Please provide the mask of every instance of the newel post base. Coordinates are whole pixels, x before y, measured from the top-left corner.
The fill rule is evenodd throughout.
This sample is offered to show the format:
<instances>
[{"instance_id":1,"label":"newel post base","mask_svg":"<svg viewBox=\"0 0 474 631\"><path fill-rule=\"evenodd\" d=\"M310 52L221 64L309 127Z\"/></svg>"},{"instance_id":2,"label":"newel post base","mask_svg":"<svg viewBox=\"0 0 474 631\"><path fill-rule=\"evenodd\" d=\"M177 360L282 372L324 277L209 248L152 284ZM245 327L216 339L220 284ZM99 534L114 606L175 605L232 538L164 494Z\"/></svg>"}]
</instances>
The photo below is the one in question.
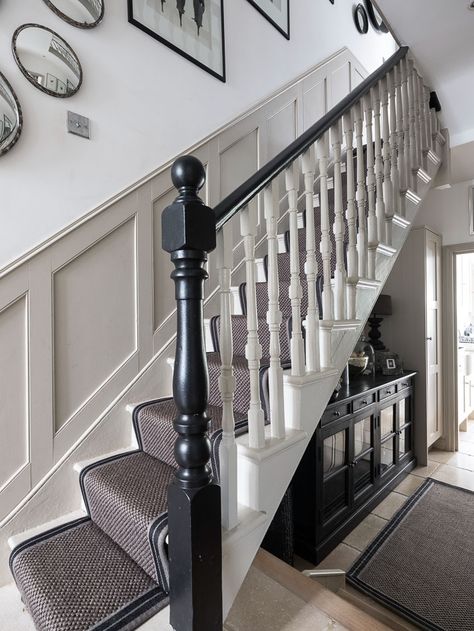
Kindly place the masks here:
<instances>
[{"instance_id":1,"label":"newel post base","mask_svg":"<svg viewBox=\"0 0 474 631\"><path fill-rule=\"evenodd\" d=\"M208 432L210 420L206 413L208 401L209 382L204 333L203 311L204 283L208 276L206 269L207 254L216 247L216 224L214 211L205 205L198 195L205 182L205 170L200 161L190 155L176 160L172 168L172 180L179 193L175 201L162 212L162 248L170 254L175 268L171 275L174 282L177 307L177 335L173 382L173 396L178 411L173 426L177 435L174 450L177 467L174 478L168 490L170 598L170 623L175 631L222 631L222 560L220 488L214 482L210 466L211 448Z\"/></svg>"},{"instance_id":2,"label":"newel post base","mask_svg":"<svg viewBox=\"0 0 474 631\"><path fill-rule=\"evenodd\" d=\"M204 487L186 490L173 483L168 491L169 515L170 544L169 549L170 573L170 624L175 631L222 631L223 626L222 611L222 558L220 496L220 487L214 483Z\"/></svg>"}]
</instances>

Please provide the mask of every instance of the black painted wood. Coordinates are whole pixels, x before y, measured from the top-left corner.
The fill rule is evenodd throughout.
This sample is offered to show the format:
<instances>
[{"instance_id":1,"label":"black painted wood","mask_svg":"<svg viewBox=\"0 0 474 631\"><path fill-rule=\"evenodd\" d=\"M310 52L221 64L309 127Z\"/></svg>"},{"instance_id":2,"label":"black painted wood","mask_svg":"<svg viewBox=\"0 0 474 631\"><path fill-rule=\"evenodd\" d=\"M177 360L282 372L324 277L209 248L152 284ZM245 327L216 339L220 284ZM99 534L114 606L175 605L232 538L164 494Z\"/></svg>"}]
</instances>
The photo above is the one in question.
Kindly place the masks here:
<instances>
[{"instance_id":1,"label":"black painted wood","mask_svg":"<svg viewBox=\"0 0 474 631\"><path fill-rule=\"evenodd\" d=\"M395 378L381 375L374 377L362 377L343 387L339 396L326 409L293 478L293 491L295 550L298 555L317 565L368 514L413 467L415 463L413 451L413 429L416 424L413 414L413 379L416 373L410 372ZM324 440L340 432L345 432L345 454L343 463L332 472L325 475L323 470ZM370 447L359 454L355 454L355 426L363 419L369 419L372 434ZM394 450L393 465L385 468L381 463L382 444L390 440ZM381 412L388 409L393 415L393 431L381 436ZM400 401L407 401L405 423L401 422L398 405ZM405 453L401 453L400 438L404 431L409 446Z\"/></svg>"},{"instance_id":2,"label":"black painted wood","mask_svg":"<svg viewBox=\"0 0 474 631\"><path fill-rule=\"evenodd\" d=\"M173 393L178 412L174 425L176 431L175 456L178 468L168 493L170 582L170 621L174 631L222 631L222 560L220 487L213 482L210 466L211 447L207 432L210 420L206 414L209 385L203 322L203 294L204 282L208 277L205 267L207 255L216 246L216 228L214 212L199 198L198 193L205 183L205 170L200 161L190 155L176 160L172 168L172 180L179 193L175 201L162 212L162 248L170 253L175 269L170 276L174 280L177 305L177 345L173 381Z\"/></svg>"},{"instance_id":3,"label":"black painted wood","mask_svg":"<svg viewBox=\"0 0 474 631\"><path fill-rule=\"evenodd\" d=\"M281 152L261 168L252 176L224 199L214 208L218 230L252 199L280 173L287 167L329 129L366 94L389 72L408 54L408 47L400 47L384 64L368 77L338 104Z\"/></svg>"}]
</instances>

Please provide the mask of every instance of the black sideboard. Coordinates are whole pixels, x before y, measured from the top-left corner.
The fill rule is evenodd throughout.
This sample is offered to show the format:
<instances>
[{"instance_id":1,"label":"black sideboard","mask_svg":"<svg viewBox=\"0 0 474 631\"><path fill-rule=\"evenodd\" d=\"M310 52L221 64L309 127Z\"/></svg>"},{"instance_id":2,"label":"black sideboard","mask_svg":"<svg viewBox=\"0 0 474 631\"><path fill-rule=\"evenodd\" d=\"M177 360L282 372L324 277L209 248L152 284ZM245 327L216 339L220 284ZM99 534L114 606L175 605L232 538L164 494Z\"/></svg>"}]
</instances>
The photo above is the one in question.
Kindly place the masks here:
<instances>
[{"instance_id":1,"label":"black sideboard","mask_svg":"<svg viewBox=\"0 0 474 631\"><path fill-rule=\"evenodd\" d=\"M405 372L403 376L391 377L382 376L358 378L342 388L337 397L327 407L294 476L292 485L293 507L294 544L296 554L316 565L346 537L349 532L388 494L415 465L413 449L414 417L414 372Z\"/></svg>"}]
</instances>

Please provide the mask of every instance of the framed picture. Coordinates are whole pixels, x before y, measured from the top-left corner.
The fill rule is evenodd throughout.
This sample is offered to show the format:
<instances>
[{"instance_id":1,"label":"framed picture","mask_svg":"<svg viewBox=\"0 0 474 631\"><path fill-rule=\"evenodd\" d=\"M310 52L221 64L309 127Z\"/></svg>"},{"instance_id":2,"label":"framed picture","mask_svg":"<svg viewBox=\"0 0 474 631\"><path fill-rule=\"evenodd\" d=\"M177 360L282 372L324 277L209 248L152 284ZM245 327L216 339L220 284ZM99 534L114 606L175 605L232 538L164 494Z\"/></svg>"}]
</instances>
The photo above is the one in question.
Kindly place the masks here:
<instances>
[{"instance_id":1,"label":"framed picture","mask_svg":"<svg viewBox=\"0 0 474 631\"><path fill-rule=\"evenodd\" d=\"M398 354L392 353L387 353L382 362L382 374L388 376L392 375L394 376L398 375L403 374L403 366Z\"/></svg>"},{"instance_id":2,"label":"framed picture","mask_svg":"<svg viewBox=\"0 0 474 631\"><path fill-rule=\"evenodd\" d=\"M469 196L468 204L469 214L469 234L473 236L474 236L474 185L468 188Z\"/></svg>"},{"instance_id":3,"label":"framed picture","mask_svg":"<svg viewBox=\"0 0 474 631\"><path fill-rule=\"evenodd\" d=\"M220 80L224 82L226 78L225 65L224 19L223 0L128 0L128 16L129 22L149 35Z\"/></svg>"},{"instance_id":4,"label":"framed picture","mask_svg":"<svg viewBox=\"0 0 474 631\"><path fill-rule=\"evenodd\" d=\"M289 40L290 38L290 11L289 4L290 0L248 0L281 34Z\"/></svg>"}]
</instances>

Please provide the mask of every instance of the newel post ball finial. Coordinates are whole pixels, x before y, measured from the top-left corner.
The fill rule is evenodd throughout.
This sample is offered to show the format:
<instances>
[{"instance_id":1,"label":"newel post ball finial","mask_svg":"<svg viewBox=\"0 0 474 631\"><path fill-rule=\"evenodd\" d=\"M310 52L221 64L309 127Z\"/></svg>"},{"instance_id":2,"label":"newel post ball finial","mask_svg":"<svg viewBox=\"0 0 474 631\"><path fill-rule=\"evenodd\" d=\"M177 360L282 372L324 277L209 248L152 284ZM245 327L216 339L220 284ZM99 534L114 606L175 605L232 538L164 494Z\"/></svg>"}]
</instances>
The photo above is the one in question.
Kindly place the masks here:
<instances>
[{"instance_id":1,"label":"newel post ball finial","mask_svg":"<svg viewBox=\"0 0 474 631\"><path fill-rule=\"evenodd\" d=\"M163 211L162 218L162 244L164 250L171 253L180 250L198 250L208 253L216 248L216 223L214 211L204 204L198 194L206 182L206 172L202 163L196 157L187 155L179 158L174 163L171 170L172 181L179 193L174 202Z\"/></svg>"},{"instance_id":2,"label":"newel post ball finial","mask_svg":"<svg viewBox=\"0 0 474 631\"><path fill-rule=\"evenodd\" d=\"M206 172L204 167L200 160L190 155L179 157L174 163L171 170L171 176L173 184L180 193L182 197L198 197L198 194L204 185L206 180Z\"/></svg>"}]
</instances>

